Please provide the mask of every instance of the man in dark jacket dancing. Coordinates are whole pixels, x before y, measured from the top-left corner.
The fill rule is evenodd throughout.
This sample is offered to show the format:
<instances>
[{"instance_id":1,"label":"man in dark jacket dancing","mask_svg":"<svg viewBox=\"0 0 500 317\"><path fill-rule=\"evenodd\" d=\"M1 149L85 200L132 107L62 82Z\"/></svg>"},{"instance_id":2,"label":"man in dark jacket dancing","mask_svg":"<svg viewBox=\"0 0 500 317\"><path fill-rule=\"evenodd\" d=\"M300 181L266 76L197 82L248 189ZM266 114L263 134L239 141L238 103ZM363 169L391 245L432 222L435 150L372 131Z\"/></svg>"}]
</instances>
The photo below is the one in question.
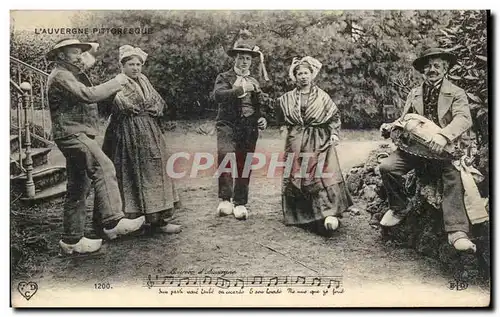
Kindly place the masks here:
<instances>
[{"instance_id":1,"label":"man in dark jacket dancing","mask_svg":"<svg viewBox=\"0 0 500 317\"><path fill-rule=\"evenodd\" d=\"M120 91L127 80L121 75L117 75L114 79L97 86L93 86L88 78L77 65L81 63L82 53L90 50L92 45L73 39L65 39L55 44L51 51L46 54L47 60L54 62L56 66L49 75L47 84L49 104L55 142L65 157L68 181L63 221L64 231L62 238L59 242L62 254L84 253L91 253L99 250L102 244L102 239L91 239L84 237L84 233L86 218L86 199L93 183L95 190L95 201L94 212L98 212L102 223L104 235L110 240L122 235L131 233L140 229L144 222L144 217L132 220L126 219L122 210L122 202L113 164L110 160L102 151L95 139L97 132L98 112L96 103L105 99Z\"/></svg>"},{"instance_id":2,"label":"man in dark jacket dancing","mask_svg":"<svg viewBox=\"0 0 500 317\"><path fill-rule=\"evenodd\" d=\"M246 205L248 201L250 174L243 175L244 163L248 161L247 154L254 153L259 133L259 129L264 130L267 125L267 121L262 115L263 93L260 88L259 83L254 77L250 76L250 68L253 58L261 55L257 47L252 48L245 44L235 45L227 54L235 59L234 67L229 71L219 74L216 80L213 92L215 100L218 104L218 112L216 128L217 135L218 165L221 169L221 163L231 162L230 156L235 157L237 174L224 172L219 175L218 181L220 202L216 211L222 216L233 214L236 219L245 220L248 216Z\"/></svg>"}]
</instances>

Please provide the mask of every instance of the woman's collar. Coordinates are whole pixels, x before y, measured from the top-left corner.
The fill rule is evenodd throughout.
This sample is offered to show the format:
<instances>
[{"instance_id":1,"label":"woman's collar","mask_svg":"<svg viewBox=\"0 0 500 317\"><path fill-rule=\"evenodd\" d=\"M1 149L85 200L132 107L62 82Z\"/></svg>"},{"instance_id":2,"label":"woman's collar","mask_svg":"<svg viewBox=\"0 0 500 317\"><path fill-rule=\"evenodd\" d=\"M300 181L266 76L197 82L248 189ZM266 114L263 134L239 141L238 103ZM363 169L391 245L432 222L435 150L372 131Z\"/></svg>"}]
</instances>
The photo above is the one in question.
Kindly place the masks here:
<instances>
[{"instance_id":1,"label":"woman's collar","mask_svg":"<svg viewBox=\"0 0 500 317\"><path fill-rule=\"evenodd\" d=\"M311 84L310 88L308 93L312 93L317 87L315 84ZM295 88L295 92L296 94L300 94L302 93L298 87Z\"/></svg>"}]
</instances>

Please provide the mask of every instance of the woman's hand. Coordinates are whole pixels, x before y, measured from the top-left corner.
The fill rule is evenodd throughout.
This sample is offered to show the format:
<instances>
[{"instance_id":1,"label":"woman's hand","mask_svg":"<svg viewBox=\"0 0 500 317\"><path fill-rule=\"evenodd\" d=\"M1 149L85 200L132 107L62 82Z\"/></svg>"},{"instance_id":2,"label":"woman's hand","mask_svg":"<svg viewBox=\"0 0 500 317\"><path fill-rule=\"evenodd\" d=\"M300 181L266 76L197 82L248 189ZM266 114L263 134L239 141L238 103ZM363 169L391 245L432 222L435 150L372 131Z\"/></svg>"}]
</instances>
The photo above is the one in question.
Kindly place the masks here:
<instances>
[{"instance_id":1,"label":"woman's hand","mask_svg":"<svg viewBox=\"0 0 500 317\"><path fill-rule=\"evenodd\" d=\"M280 129L280 137L285 138L287 133L287 129L286 126L281 126Z\"/></svg>"},{"instance_id":2,"label":"woman's hand","mask_svg":"<svg viewBox=\"0 0 500 317\"><path fill-rule=\"evenodd\" d=\"M330 142L331 141L334 146L335 144L335 146L339 144L340 139L337 135L333 134L332 134L330 138Z\"/></svg>"},{"instance_id":3,"label":"woman's hand","mask_svg":"<svg viewBox=\"0 0 500 317\"><path fill-rule=\"evenodd\" d=\"M140 113L141 111L141 109L135 106L134 107L126 108L125 110L127 113L136 115Z\"/></svg>"},{"instance_id":4,"label":"woman's hand","mask_svg":"<svg viewBox=\"0 0 500 317\"><path fill-rule=\"evenodd\" d=\"M339 141L340 140L338 136L334 134L332 134L329 140L319 149L318 150L319 152L323 152L327 150L332 146L334 146L338 145Z\"/></svg>"}]
</instances>

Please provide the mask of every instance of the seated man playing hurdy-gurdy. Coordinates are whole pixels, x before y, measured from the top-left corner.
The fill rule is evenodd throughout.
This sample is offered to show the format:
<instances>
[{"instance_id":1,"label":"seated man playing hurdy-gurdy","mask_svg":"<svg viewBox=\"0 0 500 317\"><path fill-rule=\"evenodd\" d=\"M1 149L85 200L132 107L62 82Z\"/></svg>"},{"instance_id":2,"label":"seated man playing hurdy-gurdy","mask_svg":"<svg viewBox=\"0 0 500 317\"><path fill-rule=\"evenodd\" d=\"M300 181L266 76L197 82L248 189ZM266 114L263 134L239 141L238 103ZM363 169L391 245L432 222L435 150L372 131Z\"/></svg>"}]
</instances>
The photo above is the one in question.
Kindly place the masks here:
<instances>
[{"instance_id":1,"label":"seated man playing hurdy-gurdy","mask_svg":"<svg viewBox=\"0 0 500 317\"><path fill-rule=\"evenodd\" d=\"M469 238L470 216L467 211L471 205L471 187L474 192L475 185L463 160L458 159L452 153L461 136L472 126L472 121L467 96L464 90L451 83L445 77L448 71L456 62L456 56L439 48L432 48L427 50L413 62L413 66L424 76L424 82L409 92L401 118L390 124L384 124L381 128L382 133L386 136L400 128L420 142L414 142L415 145L419 143L421 148L428 150L428 155L414 155L409 147L405 148L405 142L397 143L398 149L381 162L379 167L383 183L386 190L390 209L384 215L380 222L381 226L390 227L398 224L405 218L407 211L403 180L403 176L413 169L419 170L429 167L424 173L429 175L438 176L442 184L442 198L441 205L443 213L444 228L448 235L448 242L456 249L460 251L476 251L476 246ZM474 217L474 221L483 221L488 218L483 206L480 217Z\"/></svg>"}]
</instances>

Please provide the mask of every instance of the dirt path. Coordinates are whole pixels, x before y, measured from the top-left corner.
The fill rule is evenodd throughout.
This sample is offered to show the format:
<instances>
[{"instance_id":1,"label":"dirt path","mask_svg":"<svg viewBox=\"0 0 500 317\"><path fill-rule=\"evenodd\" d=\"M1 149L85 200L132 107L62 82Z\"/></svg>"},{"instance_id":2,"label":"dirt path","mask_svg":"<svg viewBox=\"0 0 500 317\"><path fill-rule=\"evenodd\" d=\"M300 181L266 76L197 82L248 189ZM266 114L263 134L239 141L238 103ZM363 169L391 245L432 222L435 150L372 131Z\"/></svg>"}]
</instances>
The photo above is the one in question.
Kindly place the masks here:
<instances>
[{"instance_id":1,"label":"dirt path","mask_svg":"<svg viewBox=\"0 0 500 317\"><path fill-rule=\"evenodd\" d=\"M93 289L96 282L107 282L117 286L142 284L143 279L155 272L175 269L199 271L205 269L236 271L238 276L273 275L300 275L343 276L345 289L367 305L397 305L398 301L419 294L428 304L486 304L489 296L489 291L473 285L463 292L454 292L447 289L450 277L446 276L435 261L421 257L411 250L397 248L383 244L377 231L368 226L368 215L362 212L358 215L345 214L340 229L333 237L327 238L315 235L298 228L284 226L280 206L280 178L266 178L256 172L251 182L249 204L250 216L247 221L238 221L231 217L220 218L214 213L218 202L216 180L208 176L195 179L180 180L179 186L184 207L177 215L177 221L185 227L181 234L171 235L144 236L106 243L103 255L95 258L74 260L54 258L46 265L45 272L40 276L33 277L41 288L54 289L71 286ZM349 141L338 145L339 156L343 170L363 162L369 152L377 146L375 142ZM184 150L187 145L192 151L214 152L215 140L211 136L171 134L171 144L178 145L173 151ZM261 138L257 150L264 148L268 151L280 151L283 143L275 138ZM271 251L266 246L278 250L281 254ZM55 249L57 240L51 241ZM295 262L302 262L307 268Z\"/></svg>"}]
</instances>

